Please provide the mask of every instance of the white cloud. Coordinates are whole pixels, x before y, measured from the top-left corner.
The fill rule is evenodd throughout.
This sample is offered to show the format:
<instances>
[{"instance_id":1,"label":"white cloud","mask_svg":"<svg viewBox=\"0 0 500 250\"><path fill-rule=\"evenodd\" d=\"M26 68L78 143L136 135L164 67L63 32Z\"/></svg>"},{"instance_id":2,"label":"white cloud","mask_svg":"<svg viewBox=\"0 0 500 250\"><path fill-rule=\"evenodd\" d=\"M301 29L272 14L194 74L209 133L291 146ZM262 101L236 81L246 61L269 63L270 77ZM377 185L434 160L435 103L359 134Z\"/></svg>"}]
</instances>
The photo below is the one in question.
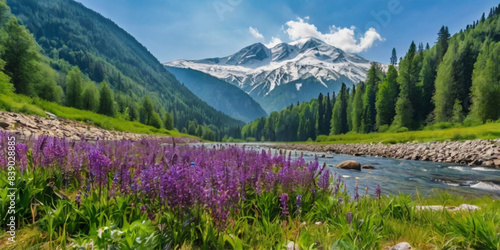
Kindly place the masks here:
<instances>
[{"instance_id":1,"label":"white cloud","mask_svg":"<svg viewBox=\"0 0 500 250\"><path fill-rule=\"evenodd\" d=\"M277 45L278 44L283 43L281 39L278 37L274 37L274 36L272 37L270 42L265 44L266 47L271 48Z\"/></svg>"},{"instance_id":2,"label":"white cloud","mask_svg":"<svg viewBox=\"0 0 500 250\"><path fill-rule=\"evenodd\" d=\"M378 32L373 28L369 28L359 40L356 38L354 26L342 28L332 25L328 33L323 33L319 31L315 25L310 23L299 17L297 21L292 20L287 22L285 32L291 40L296 40L309 37L314 37L322 40L331 45L351 53L358 53L367 50L372 47L375 42L384 40ZM309 19L307 16L305 20Z\"/></svg>"},{"instance_id":3,"label":"white cloud","mask_svg":"<svg viewBox=\"0 0 500 250\"><path fill-rule=\"evenodd\" d=\"M250 26L249 29L250 34L254 37L258 39L264 39L264 36L260 33L259 33L258 29L254 28Z\"/></svg>"}]
</instances>

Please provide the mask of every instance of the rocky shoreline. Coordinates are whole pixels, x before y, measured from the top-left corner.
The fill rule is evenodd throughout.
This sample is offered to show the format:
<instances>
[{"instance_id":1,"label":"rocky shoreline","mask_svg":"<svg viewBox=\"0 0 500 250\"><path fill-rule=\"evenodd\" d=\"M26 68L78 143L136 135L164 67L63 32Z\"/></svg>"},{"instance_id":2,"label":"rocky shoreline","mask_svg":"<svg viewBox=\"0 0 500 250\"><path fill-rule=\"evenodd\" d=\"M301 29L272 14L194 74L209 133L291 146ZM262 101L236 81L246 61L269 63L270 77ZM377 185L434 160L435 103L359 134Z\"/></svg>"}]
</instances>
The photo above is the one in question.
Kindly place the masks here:
<instances>
[{"instance_id":1,"label":"rocky shoreline","mask_svg":"<svg viewBox=\"0 0 500 250\"><path fill-rule=\"evenodd\" d=\"M291 150L298 150L329 153L342 154L357 156L369 156L415 160L450 163L454 163L462 165L491 167L500 169L500 139L492 140L470 140L462 142L458 141L431 142L421 143L411 143L385 144L380 143L334 144L277 144L273 148Z\"/></svg>"},{"instance_id":2,"label":"rocky shoreline","mask_svg":"<svg viewBox=\"0 0 500 250\"><path fill-rule=\"evenodd\" d=\"M21 139L41 135L46 135L63 138L70 140L82 140L93 141L101 139L102 140L122 140L122 139L138 141L144 138L153 139L167 139L172 137L166 136L129 133L131 132L112 131L106 130L96 126L91 123L86 123L74 121L58 117L50 113L47 113L48 117L43 117L24 114L0 111L0 131L3 130ZM190 138L182 138L181 142L199 142L199 140Z\"/></svg>"}]
</instances>

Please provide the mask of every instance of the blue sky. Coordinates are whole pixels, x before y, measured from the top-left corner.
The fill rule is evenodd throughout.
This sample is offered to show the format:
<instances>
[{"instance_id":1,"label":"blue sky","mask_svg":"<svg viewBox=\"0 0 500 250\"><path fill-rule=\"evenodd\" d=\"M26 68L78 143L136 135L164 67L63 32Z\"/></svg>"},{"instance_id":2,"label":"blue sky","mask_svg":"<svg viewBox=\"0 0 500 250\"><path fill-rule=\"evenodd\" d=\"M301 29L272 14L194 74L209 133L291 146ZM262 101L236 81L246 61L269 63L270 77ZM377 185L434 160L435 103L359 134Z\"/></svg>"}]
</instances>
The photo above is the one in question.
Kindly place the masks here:
<instances>
[{"instance_id":1,"label":"blue sky","mask_svg":"<svg viewBox=\"0 0 500 250\"><path fill-rule=\"evenodd\" d=\"M271 1L259 0L210 0L196 1L168 0L76 0L112 20L132 35L155 55L161 63L178 59L198 59L212 57L227 56L250 44L257 42L268 44L272 41L288 42L310 35L324 39L329 43L343 49L360 55L370 60L388 63L392 47L396 48L399 57L404 55L412 41L434 44L440 27L445 24L453 34L479 18L484 11L487 15L490 8L499 4L498 0L376 0L275 0Z\"/></svg>"}]
</instances>

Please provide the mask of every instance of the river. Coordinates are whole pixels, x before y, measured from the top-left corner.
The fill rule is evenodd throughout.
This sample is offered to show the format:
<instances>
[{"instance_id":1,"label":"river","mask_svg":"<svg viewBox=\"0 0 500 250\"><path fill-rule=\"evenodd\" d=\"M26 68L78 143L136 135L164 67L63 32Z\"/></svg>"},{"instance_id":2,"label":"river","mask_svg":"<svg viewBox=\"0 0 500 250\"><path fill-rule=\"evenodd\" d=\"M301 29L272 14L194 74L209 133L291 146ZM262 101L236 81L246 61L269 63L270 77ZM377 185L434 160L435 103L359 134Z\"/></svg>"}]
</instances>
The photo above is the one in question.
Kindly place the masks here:
<instances>
[{"instance_id":1,"label":"river","mask_svg":"<svg viewBox=\"0 0 500 250\"><path fill-rule=\"evenodd\" d=\"M365 187L369 188L368 193L373 195L376 185L379 184L383 194L395 194L402 193L410 195L416 194L417 190L421 195L426 197L432 195L437 190L442 190L457 195L472 197L487 195L500 199L500 169L489 168L485 167L473 167L454 164L407 160L366 156L354 156L314 152L302 151L292 151L292 159L300 157L301 153L306 162L313 161L317 155L321 167L325 162L333 174L341 175L347 187L347 191L352 194L354 190L355 182L357 176L359 183L359 191L360 195L365 194ZM374 166L376 169L364 170L363 171L338 169L335 166L339 163L346 160L353 160L357 161L362 165L368 164ZM267 150L274 145L270 143L264 144L251 144L245 143L245 147L261 151L263 149ZM273 154L278 152L276 150L272 150Z\"/></svg>"}]
</instances>

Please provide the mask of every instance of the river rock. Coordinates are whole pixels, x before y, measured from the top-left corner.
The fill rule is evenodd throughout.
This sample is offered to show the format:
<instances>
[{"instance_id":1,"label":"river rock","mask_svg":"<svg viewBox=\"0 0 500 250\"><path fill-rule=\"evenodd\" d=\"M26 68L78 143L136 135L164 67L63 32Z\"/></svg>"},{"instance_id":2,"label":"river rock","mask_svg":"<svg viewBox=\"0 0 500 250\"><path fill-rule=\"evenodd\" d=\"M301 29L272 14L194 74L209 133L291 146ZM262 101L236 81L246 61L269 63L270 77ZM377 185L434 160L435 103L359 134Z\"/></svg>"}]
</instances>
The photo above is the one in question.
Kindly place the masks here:
<instances>
[{"instance_id":1,"label":"river rock","mask_svg":"<svg viewBox=\"0 0 500 250\"><path fill-rule=\"evenodd\" d=\"M408 250L413 249L411 245L407 242L403 242L399 243L391 247L390 250Z\"/></svg>"},{"instance_id":2,"label":"river rock","mask_svg":"<svg viewBox=\"0 0 500 250\"><path fill-rule=\"evenodd\" d=\"M338 166L335 167L342 169L346 169L361 170L361 166L359 162L352 160L346 160L348 161L344 161L336 165Z\"/></svg>"},{"instance_id":3,"label":"river rock","mask_svg":"<svg viewBox=\"0 0 500 250\"><path fill-rule=\"evenodd\" d=\"M291 241L292 242L288 242L287 247L286 249L289 250L299 250L299 246L295 243Z\"/></svg>"},{"instance_id":4,"label":"river rock","mask_svg":"<svg viewBox=\"0 0 500 250\"><path fill-rule=\"evenodd\" d=\"M11 125L9 123L2 121L0 121L0 127L4 129L6 129Z\"/></svg>"},{"instance_id":5,"label":"river rock","mask_svg":"<svg viewBox=\"0 0 500 250\"><path fill-rule=\"evenodd\" d=\"M375 169L375 167L371 165L365 164L367 165L364 165L360 168L363 169Z\"/></svg>"}]
</instances>

